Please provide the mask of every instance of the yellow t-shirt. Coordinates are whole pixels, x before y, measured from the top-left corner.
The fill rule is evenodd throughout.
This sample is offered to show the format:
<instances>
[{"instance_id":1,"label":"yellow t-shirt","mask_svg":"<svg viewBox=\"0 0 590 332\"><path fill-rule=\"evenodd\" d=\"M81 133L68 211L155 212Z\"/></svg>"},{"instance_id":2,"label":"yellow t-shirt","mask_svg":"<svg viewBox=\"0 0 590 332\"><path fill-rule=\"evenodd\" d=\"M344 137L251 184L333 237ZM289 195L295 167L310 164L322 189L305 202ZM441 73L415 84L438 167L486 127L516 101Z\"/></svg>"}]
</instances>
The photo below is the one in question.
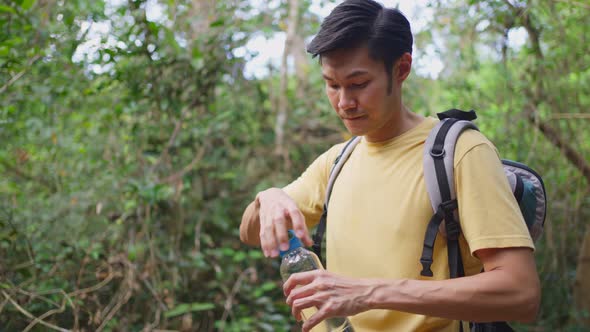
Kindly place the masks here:
<instances>
[{"instance_id":1,"label":"yellow t-shirt","mask_svg":"<svg viewBox=\"0 0 590 332\"><path fill-rule=\"evenodd\" d=\"M433 212L426 189L423 173L423 155L424 143L430 131L438 123L437 119L429 117L408 132L385 142L371 143L363 139L356 147L336 180L330 200L326 234L327 269L338 274L356 278L433 279L419 275L422 268L420 260L426 228ZM470 129L461 135L456 146L454 163L456 188L462 232L460 244L466 276L481 272L482 264L471 254L481 248L522 247L534 247L518 206L512 194L495 148L483 135ZM299 178L283 189L296 201L310 228L316 225L320 217L331 166L343 147L343 143L334 146L317 158ZM388 310L371 310L350 317L356 332L375 331L458 331L458 321ZM435 242L432 270L436 279L449 279L446 239L440 233Z\"/></svg>"}]
</instances>

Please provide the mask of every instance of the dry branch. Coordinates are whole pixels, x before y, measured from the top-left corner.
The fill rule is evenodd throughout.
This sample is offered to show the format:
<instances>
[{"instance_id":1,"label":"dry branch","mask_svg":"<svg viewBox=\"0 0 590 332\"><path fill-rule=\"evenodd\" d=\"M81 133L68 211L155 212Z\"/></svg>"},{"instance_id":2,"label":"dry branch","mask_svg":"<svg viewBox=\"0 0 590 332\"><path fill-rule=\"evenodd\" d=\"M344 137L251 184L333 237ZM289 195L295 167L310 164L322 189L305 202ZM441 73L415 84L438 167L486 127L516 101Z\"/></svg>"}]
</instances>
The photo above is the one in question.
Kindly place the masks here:
<instances>
[{"instance_id":1,"label":"dry branch","mask_svg":"<svg viewBox=\"0 0 590 332\"><path fill-rule=\"evenodd\" d=\"M589 119L590 121L590 114L586 113L556 113L558 114L553 114L548 118L551 119Z\"/></svg>"},{"instance_id":2,"label":"dry branch","mask_svg":"<svg viewBox=\"0 0 590 332\"><path fill-rule=\"evenodd\" d=\"M1 291L1 293L5 298L7 300L20 312L27 317L27 318L32 319L35 324L38 323L43 325L54 330L62 332L71 332L71 331L52 324L47 322L46 322L40 318L36 317L29 312L23 308L15 301L4 291Z\"/></svg>"},{"instance_id":3,"label":"dry branch","mask_svg":"<svg viewBox=\"0 0 590 332\"><path fill-rule=\"evenodd\" d=\"M224 307L224 312L221 318L222 325L224 324L228 316L231 311L233 303L235 296L240 288L244 278L248 275L252 275L256 272L254 268L250 267L242 272L238 277L232 288L232 289L225 302ZM223 325L220 326L220 332L223 332Z\"/></svg>"},{"instance_id":4,"label":"dry branch","mask_svg":"<svg viewBox=\"0 0 590 332\"><path fill-rule=\"evenodd\" d=\"M65 310L65 307L66 299L64 298L60 307L59 308L50 310L45 313L37 318L37 319L31 322L22 332L27 332L31 330L38 323L44 319L54 314L61 313Z\"/></svg>"},{"instance_id":5,"label":"dry branch","mask_svg":"<svg viewBox=\"0 0 590 332\"><path fill-rule=\"evenodd\" d=\"M135 287L134 283L136 278L135 270L132 265L127 259L121 257L114 262L121 263L125 268L124 279L120 287L115 295L102 313L100 319L101 319L101 323L96 332L102 331L108 323L122 307L122 306L128 302L132 295Z\"/></svg>"},{"instance_id":6,"label":"dry branch","mask_svg":"<svg viewBox=\"0 0 590 332\"><path fill-rule=\"evenodd\" d=\"M26 66L23 70L12 77L4 86L0 87L0 94L4 93L7 89L25 74L26 72L32 65L35 62L40 58L41 58L41 55L36 55L27 62Z\"/></svg>"},{"instance_id":7,"label":"dry branch","mask_svg":"<svg viewBox=\"0 0 590 332\"><path fill-rule=\"evenodd\" d=\"M179 180L180 179L187 173L196 167L199 162L203 159L207 146L202 146L193 160L179 171L159 181L161 183L173 183Z\"/></svg>"}]
</instances>

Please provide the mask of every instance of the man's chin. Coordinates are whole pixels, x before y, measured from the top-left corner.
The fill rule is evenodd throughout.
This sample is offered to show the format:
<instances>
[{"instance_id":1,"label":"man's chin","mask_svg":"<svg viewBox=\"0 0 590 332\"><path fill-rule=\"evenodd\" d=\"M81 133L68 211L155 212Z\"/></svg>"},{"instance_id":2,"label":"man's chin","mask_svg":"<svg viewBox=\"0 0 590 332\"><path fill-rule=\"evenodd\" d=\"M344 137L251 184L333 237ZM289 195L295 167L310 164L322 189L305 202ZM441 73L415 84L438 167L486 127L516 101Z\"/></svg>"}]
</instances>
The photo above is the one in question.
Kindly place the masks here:
<instances>
[{"instance_id":1,"label":"man's chin","mask_svg":"<svg viewBox=\"0 0 590 332\"><path fill-rule=\"evenodd\" d=\"M348 126L346 126L348 132L353 136L363 136L366 134L366 130L364 130L360 128L352 128Z\"/></svg>"}]
</instances>

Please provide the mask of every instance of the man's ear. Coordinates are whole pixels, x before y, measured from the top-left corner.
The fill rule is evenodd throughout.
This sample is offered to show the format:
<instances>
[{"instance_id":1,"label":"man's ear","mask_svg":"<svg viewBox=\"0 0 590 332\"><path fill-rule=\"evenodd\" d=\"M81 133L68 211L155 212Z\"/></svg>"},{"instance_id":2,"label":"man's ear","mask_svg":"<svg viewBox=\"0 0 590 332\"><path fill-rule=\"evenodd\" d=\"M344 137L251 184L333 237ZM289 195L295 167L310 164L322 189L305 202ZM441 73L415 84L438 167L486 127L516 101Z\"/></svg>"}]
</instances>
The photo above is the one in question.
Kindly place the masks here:
<instances>
[{"instance_id":1,"label":"man's ear","mask_svg":"<svg viewBox=\"0 0 590 332\"><path fill-rule=\"evenodd\" d=\"M412 63L412 56L411 54L406 52L397 60L397 65L394 67L395 69L394 77L397 82L397 83L401 83L405 81L409 75L411 71Z\"/></svg>"}]
</instances>

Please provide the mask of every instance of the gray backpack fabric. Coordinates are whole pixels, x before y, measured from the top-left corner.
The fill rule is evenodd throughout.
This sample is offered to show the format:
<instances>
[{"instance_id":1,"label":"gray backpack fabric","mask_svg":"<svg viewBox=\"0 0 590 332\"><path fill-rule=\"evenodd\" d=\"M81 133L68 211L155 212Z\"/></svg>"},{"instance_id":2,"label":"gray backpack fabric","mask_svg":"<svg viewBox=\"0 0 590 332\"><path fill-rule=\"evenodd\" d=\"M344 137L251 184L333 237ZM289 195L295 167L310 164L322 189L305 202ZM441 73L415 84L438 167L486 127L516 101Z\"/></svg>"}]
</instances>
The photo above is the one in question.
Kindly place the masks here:
<instances>
[{"instance_id":1,"label":"gray backpack fabric","mask_svg":"<svg viewBox=\"0 0 590 332\"><path fill-rule=\"evenodd\" d=\"M425 235L422 256L420 260L423 268L420 275L427 276L433 276L431 268L434 246L437 234L443 233L447 240L450 277L454 278L464 276L463 266L459 248L459 236L461 231L458 216L456 194L454 186L454 154L457 141L460 135L466 130L479 130L471 121L475 119L476 115L474 111L466 112L454 109L438 114L440 121L431 131L425 143L423 161L425 182L434 213L429 223ZM546 193L543 181L540 175L529 167L516 161L502 160L504 170L513 193L519 205L523 216L533 241L538 240L542 233L546 214ZM322 259L322 245L327 222L328 204L334 183L344 165L356 146L360 141L361 137L353 137L346 144L332 166L326 192L322 215L313 238L313 251ZM506 322L493 322L491 323L470 323L471 332L500 332L513 331ZM464 331L462 325L460 331Z\"/></svg>"}]
</instances>

